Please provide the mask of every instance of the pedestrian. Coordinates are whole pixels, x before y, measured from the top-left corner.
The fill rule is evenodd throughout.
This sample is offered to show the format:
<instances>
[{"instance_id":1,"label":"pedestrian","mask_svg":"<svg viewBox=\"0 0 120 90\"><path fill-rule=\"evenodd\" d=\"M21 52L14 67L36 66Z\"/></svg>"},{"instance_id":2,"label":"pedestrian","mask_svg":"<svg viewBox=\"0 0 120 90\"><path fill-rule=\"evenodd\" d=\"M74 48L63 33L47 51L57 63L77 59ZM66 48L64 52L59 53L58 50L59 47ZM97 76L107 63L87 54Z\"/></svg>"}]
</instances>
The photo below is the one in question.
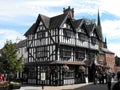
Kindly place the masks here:
<instances>
[{"instance_id":1,"label":"pedestrian","mask_svg":"<svg viewBox=\"0 0 120 90\"><path fill-rule=\"evenodd\" d=\"M117 74L117 83L114 84L112 90L120 90L120 70Z\"/></svg>"},{"instance_id":2,"label":"pedestrian","mask_svg":"<svg viewBox=\"0 0 120 90\"><path fill-rule=\"evenodd\" d=\"M111 72L108 72L107 75L107 86L108 90L112 89L111 88L112 75Z\"/></svg>"}]
</instances>

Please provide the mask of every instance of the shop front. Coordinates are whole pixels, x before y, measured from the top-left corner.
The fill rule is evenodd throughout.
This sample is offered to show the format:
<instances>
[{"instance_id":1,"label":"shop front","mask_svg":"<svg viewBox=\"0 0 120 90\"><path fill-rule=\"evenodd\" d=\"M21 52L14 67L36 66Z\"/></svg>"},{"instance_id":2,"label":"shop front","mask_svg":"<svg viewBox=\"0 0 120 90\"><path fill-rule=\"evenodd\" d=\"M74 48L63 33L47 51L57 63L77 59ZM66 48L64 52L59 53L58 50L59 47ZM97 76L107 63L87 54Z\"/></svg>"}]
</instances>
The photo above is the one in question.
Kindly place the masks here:
<instances>
[{"instance_id":1,"label":"shop front","mask_svg":"<svg viewBox=\"0 0 120 90\"><path fill-rule=\"evenodd\" d=\"M64 62L55 63L57 62L50 62L46 63L32 63L25 66L27 67L29 72L28 73L27 78L28 76L27 80L28 79L27 81L29 81L26 83L36 85L40 85L44 84L45 85L58 86L65 85L76 84L85 83L85 65L84 63L72 62L62 63ZM40 80L43 78L41 78L41 74L44 70L45 74L45 79L44 81Z\"/></svg>"}]
</instances>

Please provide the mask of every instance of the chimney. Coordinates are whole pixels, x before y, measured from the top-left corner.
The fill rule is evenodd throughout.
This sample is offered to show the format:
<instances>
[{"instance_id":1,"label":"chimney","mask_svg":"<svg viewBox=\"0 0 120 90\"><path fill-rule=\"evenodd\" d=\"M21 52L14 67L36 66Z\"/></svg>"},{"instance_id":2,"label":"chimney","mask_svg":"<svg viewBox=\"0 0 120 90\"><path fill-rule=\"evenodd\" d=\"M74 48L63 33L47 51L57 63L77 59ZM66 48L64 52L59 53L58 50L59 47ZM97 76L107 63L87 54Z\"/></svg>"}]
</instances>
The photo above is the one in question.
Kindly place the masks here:
<instances>
[{"instance_id":1,"label":"chimney","mask_svg":"<svg viewBox=\"0 0 120 90\"><path fill-rule=\"evenodd\" d=\"M63 13L65 14L69 13L70 16L73 21L74 19L74 8L71 9L69 5L67 9L63 8Z\"/></svg>"}]
</instances>

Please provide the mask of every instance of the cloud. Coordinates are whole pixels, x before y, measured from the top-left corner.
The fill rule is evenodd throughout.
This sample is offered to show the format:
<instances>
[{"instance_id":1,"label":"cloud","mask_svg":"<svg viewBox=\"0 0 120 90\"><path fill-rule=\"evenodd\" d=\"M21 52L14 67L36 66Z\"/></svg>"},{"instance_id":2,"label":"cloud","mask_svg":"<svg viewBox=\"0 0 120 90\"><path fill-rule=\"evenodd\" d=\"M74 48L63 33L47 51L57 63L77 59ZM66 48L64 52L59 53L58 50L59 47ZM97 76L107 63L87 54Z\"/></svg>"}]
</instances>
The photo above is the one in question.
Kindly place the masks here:
<instances>
[{"instance_id":1,"label":"cloud","mask_svg":"<svg viewBox=\"0 0 120 90\"><path fill-rule=\"evenodd\" d=\"M89 0L79 0L81 1L77 0L33 0L35 1L31 0L23 0L19 1L15 0L8 0L6 1L1 1L0 8L0 16L5 17L5 16L8 17L13 17L30 15L33 16L38 15L38 13L42 13L46 15L53 16L60 13L60 10L58 10L58 8L59 6L59 9L62 9L65 7L66 8L68 6L72 6L74 9L75 7L76 13L80 13L89 12L87 13L91 12L94 13L93 11L95 10L98 5L98 1L97 3L98 0L92 0L92 2ZM54 9L56 9L57 7L57 10Z\"/></svg>"},{"instance_id":2,"label":"cloud","mask_svg":"<svg viewBox=\"0 0 120 90\"><path fill-rule=\"evenodd\" d=\"M102 29L104 36L106 36L108 43L108 49L114 52L115 52L116 55L120 56L120 41L119 43L120 37L120 20L106 20L102 22Z\"/></svg>"},{"instance_id":3,"label":"cloud","mask_svg":"<svg viewBox=\"0 0 120 90\"><path fill-rule=\"evenodd\" d=\"M115 55L119 56L120 58L120 43L116 44L115 43L111 43L108 45L108 49L115 53Z\"/></svg>"},{"instance_id":4,"label":"cloud","mask_svg":"<svg viewBox=\"0 0 120 90\"><path fill-rule=\"evenodd\" d=\"M60 10L59 11L58 8L61 9L65 7L70 6L74 8L75 8L76 15L78 13L84 13L95 14L98 9L100 9L102 13L103 12L108 12L112 14L114 14L118 16L120 16L120 14L117 9L118 9L120 1L118 0L115 1L111 0L91 0L93 1L89 0L33 0L35 1L31 0L19 0L21 1L15 0L3 0L2 2L1 0L0 7L0 16L14 17L19 16L29 15L34 16L39 14L37 13L43 13L43 14L52 16L60 13Z\"/></svg>"},{"instance_id":5,"label":"cloud","mask_svg":"<svg viewBox=\"0 0 120 90\"><path fill-rule=\"evenodd\" d=\"M21 39L25 39L20 33L14 30L0 29L0 39L1 37L0 42L0 47L2 48L4 45L7 39L8 40L12 40L12 42L16 42L17 37L19 37Z\"/></svg>"},{"instance_id":6,"label":"cloud","mask_svg":"<svg viewBox=\"0 0 120 90\"><path fill-rule=\"evenodd\" d=\"M120 0L114 0L116 1L110 0L100 0L100 2L99 6L103 12L107 12L112 14L116 16L120 16L120 12L119 14L118 10L120 7L120 3L119 5L120 1Z\"/></svg>"},{"instance_id":7,"label":"cloud","mask_svg":"<svg viewBox=\"0 0 120 90\"><path fill-rule=\"evenodd\" d=\"M106 20L102 22L102 24L103 32L108 39L119 39L120 41L120 20Z\"/></svg>"}]
</instances>

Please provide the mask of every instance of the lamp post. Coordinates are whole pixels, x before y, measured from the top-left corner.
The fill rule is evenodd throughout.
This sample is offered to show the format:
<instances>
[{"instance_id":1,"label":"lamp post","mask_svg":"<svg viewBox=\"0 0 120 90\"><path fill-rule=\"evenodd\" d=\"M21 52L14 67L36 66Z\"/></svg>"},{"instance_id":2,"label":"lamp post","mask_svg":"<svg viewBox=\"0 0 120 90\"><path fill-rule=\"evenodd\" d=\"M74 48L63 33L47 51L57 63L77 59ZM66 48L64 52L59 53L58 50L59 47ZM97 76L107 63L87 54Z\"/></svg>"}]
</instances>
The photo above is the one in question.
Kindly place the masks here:
<instances>
[{"instance_id":1,"label":"lamp post","mask_svg":"<svg viewBox=\"0 0 120 90\"><path fill-rule=\"evenodd\" d=\"M88 83L88 67L86 65L85 72L85 79L87 85Z\"/></svg>"},{"instance_id":2,"label":"lamp post","mask_svg":"<svg viewBox=\"0 0 120 90\"><path fill-rule=\"evenodd\" d=\"M45 71L42 71L41 74L42 86L42 90L44 89L44 83L42 82L44 82L46 78L45 79L46 75Z\"/></svg>"}]
</instances>

